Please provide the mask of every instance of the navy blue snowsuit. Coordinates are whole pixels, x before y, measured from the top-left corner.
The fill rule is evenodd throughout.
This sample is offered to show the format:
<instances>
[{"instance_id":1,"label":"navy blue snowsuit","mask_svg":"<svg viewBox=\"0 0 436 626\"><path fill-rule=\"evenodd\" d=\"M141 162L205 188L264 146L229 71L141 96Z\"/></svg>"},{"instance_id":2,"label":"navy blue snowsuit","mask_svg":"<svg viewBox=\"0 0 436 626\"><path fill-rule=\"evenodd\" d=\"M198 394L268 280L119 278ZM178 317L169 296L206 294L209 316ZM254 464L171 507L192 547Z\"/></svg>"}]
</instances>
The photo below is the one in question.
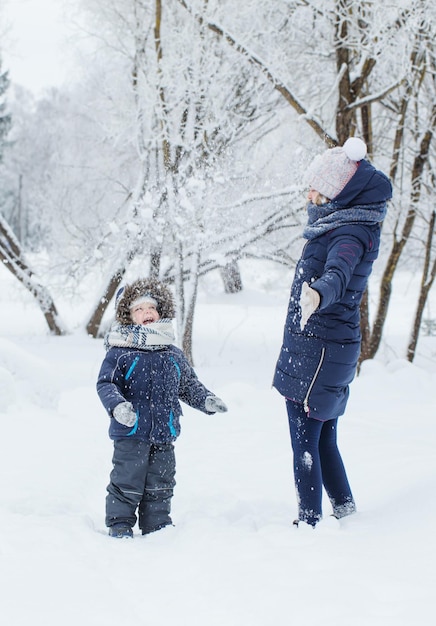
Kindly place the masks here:
<instances>
[{"instance_id":1,"label":"navy blue snowsuit","mask_svg":"<svg viewBox=\"0 0 436 626\"><path fill-rule=\"evenodd\" d=\"M355 376L361 345L360 318L360 305L374 261L378 256L380 240L380 223L340 223L340 210L361 207L370 210L372 205L386 202L392 195L391 184L384 174L376 169L367 161L362 161L353 177L338 196L330 203L332 212L339 211L338 225L307 242L297 265L291 290L281 349L274 375L273 385L286 399L294 456L294 472L299 500L299 518L314 525L321 517L321 494L323 481L332 502L334 513L340 517L355 506L336 443L336 419L344 413L349 395L349 385ZM320 306L310 317L304 329L300 329L301 310L299 304L303 281L307 283L320 294ZM312 433L311 451L307 449L308 433Z\"/></svg>"},{"instance_id":2,"label":"navy blue snowsuit","mask_svg":"<svg viewBox=\"0 0 436 626\"><path fill-rule=\"evenodd\" d=\"M110 417L109 435L114 441L113 468L106 501L106 526L123 525L133 527L136 522L136 509L139 516L138 524L144 534L171 524L170 508L175 482L175 460L173 443L180 433L181 400L194 408L210 414L205 408L205 398L213 394L201 383L182 351L172 344L157 350L111 347L104 358L97 381L97 392ZM136 424L131 428L117 422L112 415L113 409L119 404L126 401L131 402L137 415Z\"/></svg>"}]
</instances>

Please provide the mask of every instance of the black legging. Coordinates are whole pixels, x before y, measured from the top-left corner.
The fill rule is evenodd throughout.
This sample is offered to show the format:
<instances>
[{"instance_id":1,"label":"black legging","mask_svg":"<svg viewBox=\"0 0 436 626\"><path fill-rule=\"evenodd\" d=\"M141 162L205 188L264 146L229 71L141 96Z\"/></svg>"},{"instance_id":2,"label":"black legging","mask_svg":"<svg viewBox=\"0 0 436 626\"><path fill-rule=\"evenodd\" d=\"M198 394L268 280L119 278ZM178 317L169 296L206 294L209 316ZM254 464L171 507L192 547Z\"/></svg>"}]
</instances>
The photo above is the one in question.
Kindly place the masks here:
<instances>
[{"instance_id":1,"label":"black legging","mask_svg":"<svg viewBox=\"0 0 436 626\"><path fill-rule=\"evenodd\" d=\"M337 444L337 419L328 420L324 422L307 417L302 405L286 399L288 416L294 459L294 477L297 494L299 511L299 519L313 526L322 518L322 490L323 484L333 507L333 515L338 518L343 517L355 511L355 505L343 462Z\"/></svg>"}]
</instances>

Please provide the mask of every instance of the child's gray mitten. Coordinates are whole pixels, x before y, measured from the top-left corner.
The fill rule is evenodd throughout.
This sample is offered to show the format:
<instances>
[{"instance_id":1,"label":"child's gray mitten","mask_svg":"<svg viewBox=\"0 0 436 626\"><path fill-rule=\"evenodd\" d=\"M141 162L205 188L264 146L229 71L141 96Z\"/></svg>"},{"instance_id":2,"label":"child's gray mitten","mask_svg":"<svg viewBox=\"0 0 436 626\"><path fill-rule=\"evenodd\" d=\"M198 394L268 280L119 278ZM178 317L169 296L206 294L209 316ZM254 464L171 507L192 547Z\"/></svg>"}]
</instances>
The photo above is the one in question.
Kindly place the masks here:
<instances>
[{"instance_id":1,"label":"child's gray mitten","mask_svg":"<svg viewBox=\"0 0 436 626\"><path fill-rule=\"evenodd\" d=\"M223 401L219 398L215 396L207 396L205 402L205 407L208 412L214 412L212 413L218 412L222 413L223 412L227 412L227 407Z\"/></svg>"},{"instance_id":2,"label":"child's gray mitten","mask_svg":"<svg viewBox=\"0 0 436 626\"><path fill-rule=\"evenodd\" d=\"M129 402L122 402L115 407L113 411L113 416L116 420L116 421L125 426L131 427L135 424L136 420L136 414L133 409L133 405Z\"/></svg>"}]
</instances>

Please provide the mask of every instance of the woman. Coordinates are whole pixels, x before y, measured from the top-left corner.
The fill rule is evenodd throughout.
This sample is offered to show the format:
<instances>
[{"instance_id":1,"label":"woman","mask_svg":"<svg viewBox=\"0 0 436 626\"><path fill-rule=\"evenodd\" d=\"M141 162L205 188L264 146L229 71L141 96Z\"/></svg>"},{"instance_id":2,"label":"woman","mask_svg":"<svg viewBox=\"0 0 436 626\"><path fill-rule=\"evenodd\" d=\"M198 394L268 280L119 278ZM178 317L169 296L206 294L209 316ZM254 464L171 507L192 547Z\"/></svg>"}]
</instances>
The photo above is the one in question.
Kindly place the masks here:
<instances>
[{"instance_id":1,"label":"woman","mask_svg":"<svg viewBox=\"0 0 436 626\"><path fill-rule=\"evenodd\" d=\"M303 236L308 240L297 265L292 286L282 345L274 376L274 387L285 397L294 459L294 475L299 511L295 526L301 521L315 527L322 517L322 490L324 486L331 502L334 516L339 519L356 511L356 507L336 440L338 417L344 413L349 395L349 386L356 372L361 343L359 306L374 262L378 255L380 239L380 227L386 213L386 202L393 196L390 180L366 160L366 145L358 138L349 138L344 146L328 150L316 158L309 169L308 220Z\"/></svg>"}]
</instances>

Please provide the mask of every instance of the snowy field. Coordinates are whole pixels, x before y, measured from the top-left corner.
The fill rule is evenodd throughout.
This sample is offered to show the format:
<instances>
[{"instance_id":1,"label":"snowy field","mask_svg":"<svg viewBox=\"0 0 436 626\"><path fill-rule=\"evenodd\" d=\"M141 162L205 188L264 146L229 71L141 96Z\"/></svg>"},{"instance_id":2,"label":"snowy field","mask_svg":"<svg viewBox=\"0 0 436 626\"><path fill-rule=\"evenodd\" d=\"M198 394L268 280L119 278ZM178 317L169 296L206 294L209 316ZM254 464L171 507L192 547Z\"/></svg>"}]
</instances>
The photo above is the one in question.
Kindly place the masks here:
<instances>
[{"instance_id":1,"label":"snowy field","mask_svg":"<svg viewBox=\"0 0 436 626\"><path fill-rule=\"evenodd\" d=\"M434 571L436 538L436 337L422 337L415 365L403 360L414 306L413 281L405 277L396 291L385 342L376 361L366 363L359 378L353 383L348 410L339 422L339 441L359 512L341 522L329 517L330 507L325 501L325 519L316 529L291 527L296 512L291 463L291 453L284 402L270 384L280 345L291 272L264 266L244 267L245 292L231 296L220 293L220 284L211 278L202 287L195 323L194 350L196 371L203 382L227 402L229 413L210 417L185 407L181 436L176 445L177 483L173 505L174 527L144 538L137 533L133 541L108 538L104 524L104 506L111 456L107 417L95 392L95 381L104 352L102 341L88 338L76 323L92 302L59 302L60 313L72 326L72 333L64 337L49 336L42 316L28 295L1 267L0 412L2 435L0 442L0 582L2 623L8 626L124 626L131 623L146 626L278 626L322 624L326 626L413 626L430 623L434 613Z\"/></svg>"}]
</instances>

